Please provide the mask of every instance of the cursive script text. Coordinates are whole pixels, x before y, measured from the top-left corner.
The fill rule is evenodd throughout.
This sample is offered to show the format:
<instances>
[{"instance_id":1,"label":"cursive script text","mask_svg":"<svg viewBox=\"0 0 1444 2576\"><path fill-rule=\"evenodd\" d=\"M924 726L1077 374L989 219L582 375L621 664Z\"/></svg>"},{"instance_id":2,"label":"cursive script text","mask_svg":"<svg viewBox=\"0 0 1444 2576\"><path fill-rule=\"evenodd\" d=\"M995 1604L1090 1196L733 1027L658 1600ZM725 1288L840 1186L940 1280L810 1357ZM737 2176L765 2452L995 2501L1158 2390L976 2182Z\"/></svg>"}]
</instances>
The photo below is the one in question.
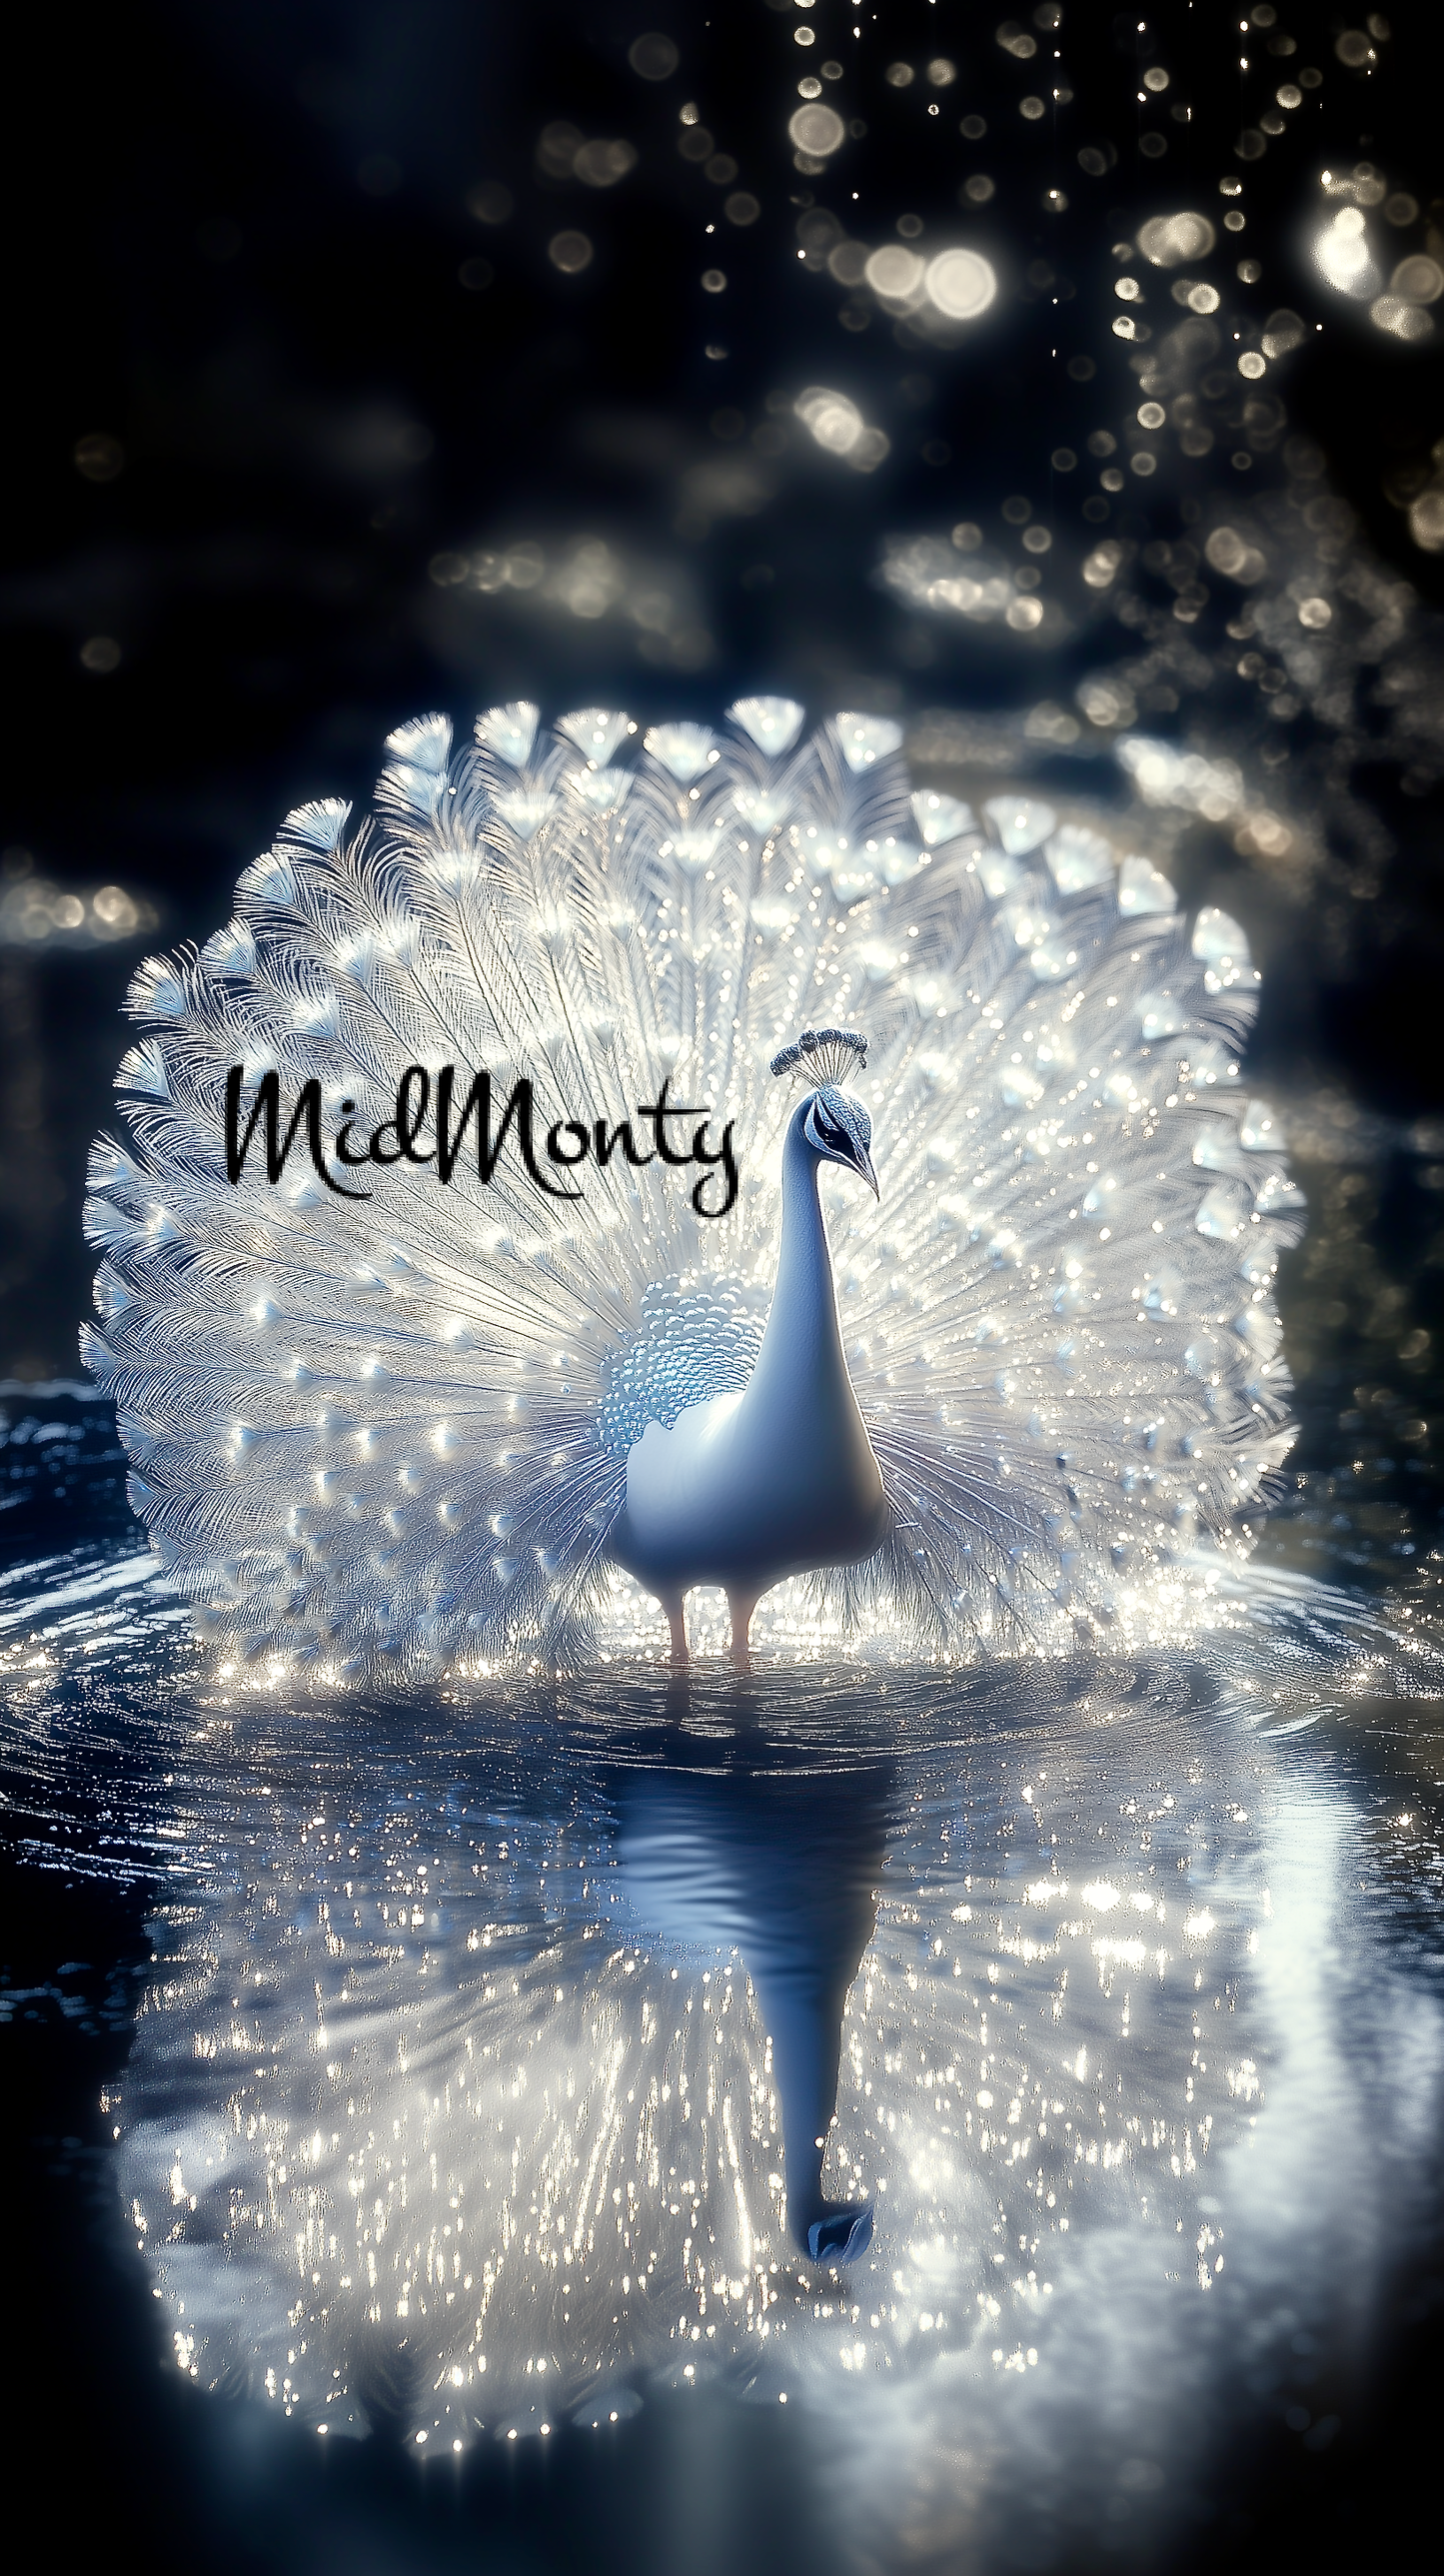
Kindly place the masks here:
<instances>
[{"instance_id":1,"label":"cursive script text","mask_svg":"<svg viewBox=\"0 0 1444 2576\"><path fill-rule=\"evenodd\" d=\"M604 1171L618 1153L631 1166L701 1167L690 1198L697 1216L716 1220L728 1214L737 1200L739 1181L732 1120L723 1125L715 1150L708 1145L710 1109L670 1102L668 1077L654 1102L638 1106L635 1121L560 1117L541 1134L533 1082L526 1076L514 1082L495 1121L492 1076L484 1069L473 1074L458 1106L460 1078L454 1065L435 1072L413 1063L398 1081L393 1114L367 1132L356 1124L357 1102L345 1097L340 1103L341 1120L328 1151L320 1080L314 1076L301 1085L285 1122L278 1072L263 1072L246 1109L244 1067L231 1066L226 1079L225 1140L227 1178L239 1185L259 1129L267 1180L277 1185L300 1139L315 1174L329 1191L344 1199L367 1200L374 1193L336 1178L333 1164L347 1171L395 1165L433 1166L441 1185L450 1184L459 1165L490 1185L508 1141L533 1183L549 1197L575 1202L583 1191L559 1177L593 1160ZM669 1133L673 1121L700 1120L686 1142ZM717 1204L706 1204L710 1185Z\"/></svg>"}]
</instances>

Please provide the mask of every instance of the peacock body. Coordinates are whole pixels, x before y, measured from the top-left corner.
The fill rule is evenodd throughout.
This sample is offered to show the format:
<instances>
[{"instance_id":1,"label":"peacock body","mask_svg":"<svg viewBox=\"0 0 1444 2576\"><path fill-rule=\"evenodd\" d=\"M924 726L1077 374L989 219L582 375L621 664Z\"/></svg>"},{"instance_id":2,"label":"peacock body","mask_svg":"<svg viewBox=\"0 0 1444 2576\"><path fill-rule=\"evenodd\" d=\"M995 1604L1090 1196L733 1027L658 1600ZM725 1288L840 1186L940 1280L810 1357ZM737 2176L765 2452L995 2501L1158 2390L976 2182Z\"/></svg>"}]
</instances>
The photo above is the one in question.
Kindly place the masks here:
<instances>
[{"instance_id":1,"label":"peacock body","mask_svg":"<svg viewBox=\"0 0 1444 2576\"><path fill-rule=\"evenodd\" d=\"M545 731L528 704L491 711L459 755L439 715L395 732L372 814L355 830L342 804L305 805L239 881L234 918L200 949L146 962L127 1002L143 1033L117 1075L127 1137L96 1142L86 1224L104 1254L84 1357L116 1401L137 1510L204 1629L250 1655L402 1673L647 1647L690 1583L722 1583L779 1638L850 1628L929 1654L1071 1643L1078 1627L1177 1593L1201 1535L1226 1540L1288 1448L1287 1383L1270 1283L1302 1210L1267 1106L1247 1098L1238 1064L1259 983L1238 925L1206 911L1191 931L1152 858L1019 792L967 806L910 784L895 723L843 713L805 740L791 701L745 699L726 734L587 709ZM840 1086L853 1023L867 1035L856 1100ZM825 1078L800 1099L771 1069L786 1066Z\"/></svg>"}]
</instances>

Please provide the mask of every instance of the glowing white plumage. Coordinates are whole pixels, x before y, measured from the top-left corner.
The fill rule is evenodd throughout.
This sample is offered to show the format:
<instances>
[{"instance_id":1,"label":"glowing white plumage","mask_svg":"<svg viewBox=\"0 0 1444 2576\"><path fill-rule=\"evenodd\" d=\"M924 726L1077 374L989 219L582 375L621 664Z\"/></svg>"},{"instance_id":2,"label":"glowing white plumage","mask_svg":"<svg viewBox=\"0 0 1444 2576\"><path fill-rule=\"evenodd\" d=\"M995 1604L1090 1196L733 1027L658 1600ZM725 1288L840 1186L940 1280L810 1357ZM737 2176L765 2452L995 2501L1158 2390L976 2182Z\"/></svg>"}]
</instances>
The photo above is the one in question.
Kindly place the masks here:
<instances>
[{"instance_id":1,"label":"glowing white plumage","mask_svg":"<svg viewBox=\"0 0 1444 2576\"><path fill-rule=\"evenodd\" d=\"M1271 1277L1301 1208L1263 1105L1244 1103L1237 1060L1258 985L1238 926L1213 913L1189 932L1153 861L1021 794L988 799L979 819L951 795L910 791L895 724L844 714L799 746L800 708L750 699L725 743L698 725L637 728L590 709L541 734L533 707L493 710L458 759L440 716L393 734L374 816L348 837L345 807L305 806L240 881L235 919L200 950L143 966L129 1005L147 1031L118 1076L132 1141L96 1145L88 1225L105 1252L85 1357L116 1398L137 1502L163 1559L211 1632L308 1662L409 1671L517 1654L564 1660L650 1635L630 1572L674 1613L688 1584L721 1583L783 1635L810 1568L820 1617L900 1631L915 1651L967 1651L980 1636L1046 1647L1186 1557L1200 1528L1226 1532L1288 1446ZM537 1180L510 1140L486 1176L467 1148L442 1186L429 1104L443 1067L490 1074L497 1114L519 1080L535 1085L536 1131L564 1142ZM272 1186L255 1149L233 1186L226 1173L226 1078L237 1065L245 1100L274 1072L284 1116L312 1082L323 1137L389 1134L384 1168L293 1154ZM723 1216L722 1175L590 1142L669 1093L719 1133L732 1121L741 1188ZM795 1105L770 1061L811 1022L856 1021L868 1033L867 1116L828 1080ZM875 1134L881 1202L850 1193L828 1241L816 1190L819 1159L865 1164ZM409 1065L428 1070L408 1161L396 1095Z\"/></svg>"},{"instance_id":2,"label":"glowing white plumage","mask_svg":"<svg viewBox=\"0 0 1444 2576\"><path fill-rule=\"evenodd\" d=\"M882 1478L850 1380L840 1334L831 1261L818 1193L819 1166L829 1160L861 1175L875 1191L867 1116L829 1080L806 1095L787 1125L782 1155L782 1219L776 1283L764 1335L746 1388L688 1408L670 1428L652 1420L628 1455L625 1507L610 1534L612 1556L662 1601L671 1625L674 1660L685 1661L684 1599L696 1584L722 1584L728 1593L734 1661L746 1665L751 1617L758 1597L791 1574L857 1562L871 1555L885 1537L887 1508ZM804 1077L828 1050L820 1033L805 1032L802 1044L779 1055L774 1071L802 1056ZM832 1031L832 1052L864 1054L860 1040Z\"/></svg>"}]
</instances>

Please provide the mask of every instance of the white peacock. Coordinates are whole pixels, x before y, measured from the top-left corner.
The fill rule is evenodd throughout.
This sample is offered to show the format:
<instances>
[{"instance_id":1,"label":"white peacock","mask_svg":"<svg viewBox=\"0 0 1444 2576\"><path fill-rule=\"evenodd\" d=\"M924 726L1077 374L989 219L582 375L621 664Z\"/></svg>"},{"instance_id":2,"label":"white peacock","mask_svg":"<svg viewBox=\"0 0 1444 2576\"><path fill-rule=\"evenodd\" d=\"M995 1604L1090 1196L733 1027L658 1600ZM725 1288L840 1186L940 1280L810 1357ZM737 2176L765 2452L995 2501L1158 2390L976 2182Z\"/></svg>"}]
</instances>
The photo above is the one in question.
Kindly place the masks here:
<instances>
[{"instance_id":1,"label":"white peacock","mask_svg":"<svg viewBox=\"0 0 1444 2576\"><path fill-rule=\"evenodd\" d=\"M492 710L459 756L439 715L395 732L372 816L352 833L344 805L303 806L239 882L235 918L201 948L143 965L128 1004L146 1031L117 1076L130 1137L93 1148L87 1226L104 1254L84 1356L117 1403L137 1511L204 1629L246 1656L401 1675L650 1649L657 1600L685 1657L684 1596L698 1586L729 1592L734 1653L863 1635L912 1656L1071 1644L1081 1625L1173 1619L1206 1540L1231 1546L1291 1439L1271 1280L1302 1210L1267 1105L1246 1099L1238 1064L1259 983L1238 925L1208 910L1190 931L1154 861L1032 796L912 792L896 723L845 712L801 742L802 709L762 697L733 707L730 734L585 709L544 732L530 704ZM272 1186L256 1153L231 1183L224 1148L228 1074L292 1101L312 1082L327 1134L384 1129L409 1066L534 1085L538 1125L579 1140L670 1092L736 1136L741 1183L727 1212L672 1161L613 1152L538 1182L514 1154L439 1182L424 1128L365 1174L292 1156ZM716 1633L705 1591L692 1624Z\"/></svg>"}]
</instances>

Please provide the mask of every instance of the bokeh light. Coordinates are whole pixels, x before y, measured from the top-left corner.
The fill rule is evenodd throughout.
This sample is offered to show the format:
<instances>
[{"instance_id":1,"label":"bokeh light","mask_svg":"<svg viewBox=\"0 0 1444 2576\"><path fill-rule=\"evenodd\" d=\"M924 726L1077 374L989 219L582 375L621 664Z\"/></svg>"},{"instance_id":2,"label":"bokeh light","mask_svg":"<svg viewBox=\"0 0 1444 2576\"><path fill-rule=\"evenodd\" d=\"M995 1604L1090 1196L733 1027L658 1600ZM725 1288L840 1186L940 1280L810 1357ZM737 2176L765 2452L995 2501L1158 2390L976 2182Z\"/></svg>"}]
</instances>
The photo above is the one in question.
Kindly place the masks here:
<instances>
[{"instance_id":1,"label":"bokeh light","mask_svg":"<svg viewBox=\"0 0 1444 2576\"><path fill-rule=\"evenodd\" d=\"M629 47L628 60L633 71L641 78L649 82L660 82L669 78L677 68L680 60L679 49L671 37L665 33L651 32L637 37Z\"/></svg>"},{"instance_id":2,"label":"bokeh light","mask_svg":"<svg viewBox=\"0 0 1444 2576\"><path fill-rule=\"evenodd\" d=\"M548 246L548 255L554 266L565 275L579 274L590 265L593 257L593 246L587 235L578 229L567 228L553 236Z\"/></svg>"},{"instance_id":3,"label":"bokeh light","mask_svg":"<svg viewBox=\"0 0 1444 2576\"><path fill-rule=\"evenodd\" d=\"M1196 211L1187 211L1170 216L1153 218L1140 227L1137 237L1138 249L1150 263L1163 268L1205 258L1212 252L1217 238L1214 226L1207 217Z\"/></svg>"},{"instance_id":4,"label":"bokeh light","mask_svg":"<svg viewBox=\"0 0 1444 2576\"><path fill-rule=\"evenodd\" d=\"M788 132L797 149L820 161L836 153L844 142L846 130L841 116L828 105L807 104L795 112L789 120Z\"/></svg>"},{"instance_id":5,"label":"bokeh light","mask_svg":"<svg viewBox=\"0 0 1444 2576\"><path fill-rule=\"evenodd\" d=\"M1314 244L1314 260L1327 283L1337 291L1360 299L1374 294L1381 280L1371 252L1364 217L1357 204L1343 206L1317 235Z\"/></svg>"},{"instance_id":6,"label":"bokeh light","mask_svg":"<svg viewBox=\"0 0 1444 2576\"><path fill-rule=\"evenodd\" d=\"M864 272L867 282L879 297L892 302L906 303L917 295L923 284L926 264L920 256L898 244L888 244L872 252L865 261Z\"/></svg>"},{"instance_id":7,"label":"bokeh light","mask_svg":"<svg viewBox=\"0 0 1444 2576\"><path fill-rule=\"evenodd\" d=\"M848 396L831 389L811 386L799 396L794 408L821 448L844 459L857 470L872 471L889 453L890 443L881 429L867 425L856 404Z\"/></svg>"},{"instance_id":8,"label":"bokeh light","mask_svg":"<svg viewBox=\"0 0 1444 2576\"><path fill-rule=\"evenodd\" d=\"M975 320L994 302L999 287L995 270L981 254L968 248L951 248L940 253L927 264L924 281L925 291L935 307L950 319Z\"/></svg>"}]
</instances>

